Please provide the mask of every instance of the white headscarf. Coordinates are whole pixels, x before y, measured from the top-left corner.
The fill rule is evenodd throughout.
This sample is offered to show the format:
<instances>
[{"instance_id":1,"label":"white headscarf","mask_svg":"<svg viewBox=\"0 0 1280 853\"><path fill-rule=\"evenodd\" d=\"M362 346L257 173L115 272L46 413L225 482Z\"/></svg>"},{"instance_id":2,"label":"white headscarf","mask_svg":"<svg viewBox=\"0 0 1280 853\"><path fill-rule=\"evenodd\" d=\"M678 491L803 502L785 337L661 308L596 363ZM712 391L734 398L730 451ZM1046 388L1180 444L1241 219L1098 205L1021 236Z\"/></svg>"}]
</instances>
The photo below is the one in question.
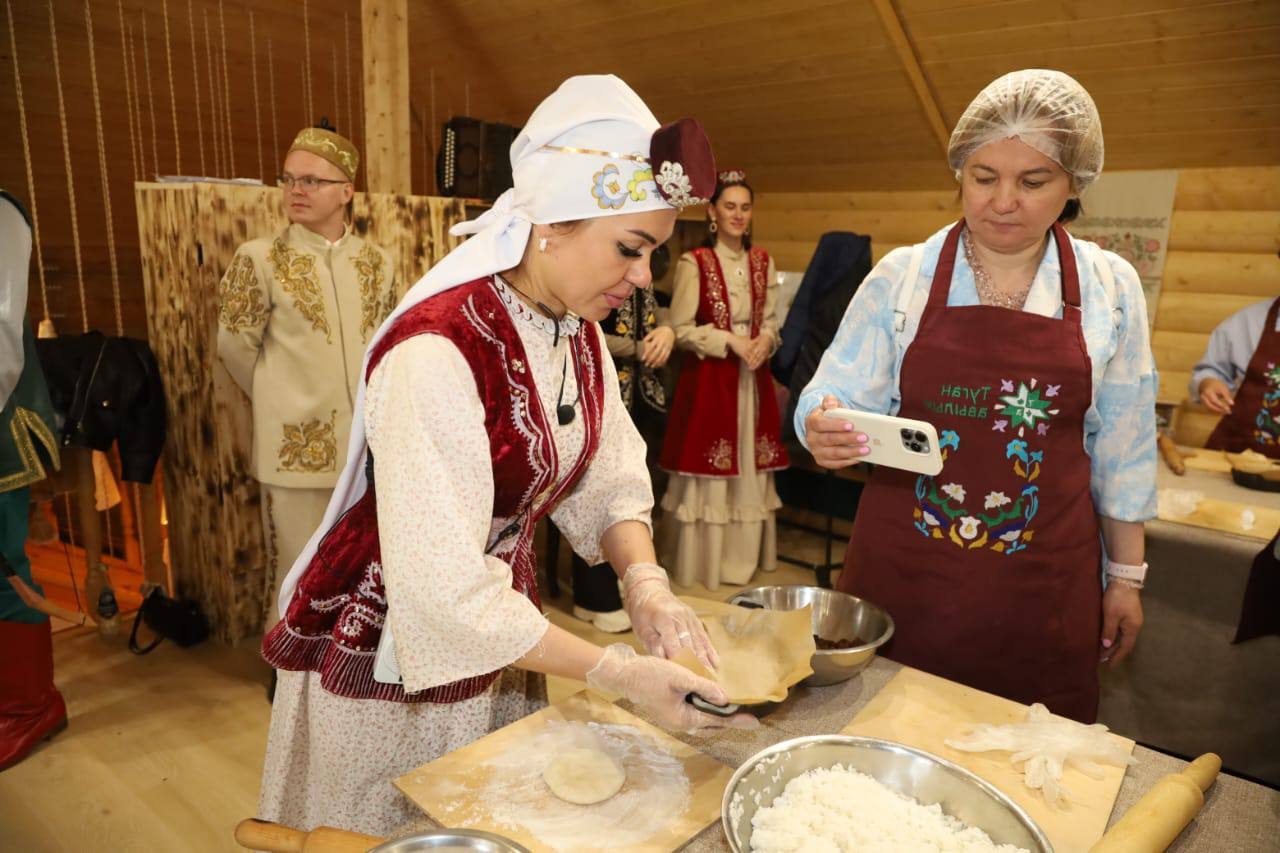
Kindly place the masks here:
<instances>
[{"instance_id":1,"label":"white headscarf","mask_svg":"<svg viewBox=\"0 0 1280 853\"><path fill-rule=\"evenodd\" d=\"M364 494L367 484L364 472L367 449L364 414L368 357L381 338L403 313L430 297L466 283L517 266L523 258L533 225L673 208L658 191L648 159L651 139L660 124L636 93L615 75L571 77L536 108L510 149L514 184L479 218L453 226L451 235L472 235L418 281L368 342L355 401L346 461L322 521L283 582L278 599L278 611L283 618L298 583L325 532Z\"/></svg>"}]
</instances>

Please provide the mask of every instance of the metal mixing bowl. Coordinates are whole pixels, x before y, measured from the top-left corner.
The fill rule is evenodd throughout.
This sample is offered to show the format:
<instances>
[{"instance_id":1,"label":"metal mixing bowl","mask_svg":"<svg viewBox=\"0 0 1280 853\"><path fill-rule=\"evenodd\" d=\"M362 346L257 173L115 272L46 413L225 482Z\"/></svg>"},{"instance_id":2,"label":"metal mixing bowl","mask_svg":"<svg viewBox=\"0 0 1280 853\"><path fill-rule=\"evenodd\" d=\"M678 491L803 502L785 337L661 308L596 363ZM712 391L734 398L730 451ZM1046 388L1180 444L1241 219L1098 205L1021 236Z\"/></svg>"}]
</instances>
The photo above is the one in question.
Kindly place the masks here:
<instances>
[{"instance_id":1,"label":"metal mixing bowl","mask_svg":"<svg viewBox=\"0 0 1280 853\"><path fill-rule=\"evenodd\" d=\"M374 848L369 853L421 853L426 850L438 853L473 851L481 853L531 853L528 849L510 840L498 835L481 831L460 829L445 829L434 832L424 833L388 841Z\"/></svg>"},{"instance_id":2,"label":"metal mixing bowl","mask_svg":"<svg viewBox=\"0 0 1280 853\"><path fill-rule=\"evenodd\" d=\"M722 803L722 825L729 843L735 853L751 850L752 819L758 809L771 805L790 781L810 770L840 765L866 774L925 805L939 804L945 813L985 832L997 844L1013 844L1036 853L1053 853L1052 846L1040 828L1018 805L989 783L969 771L929 753L889 741L874 738L831 735L822 735L790 739L761 751L741 765L728 784Z\"/></svg>"},{"instance_id":3,"label":"metal mixing bowl","mask_svg":"<svg viewBox=\"0 0 1280 853\"><path fill-rule=\"evenodd\" d=\"M760 587L741 591L729 599L729 603L749 607L753 606L776 610L796 610L812 604L812 630L816 636L832 642L865 639L866 643L846 649L817 650L810 661L814 672L801 683L811 686L826 686L847 680L866 668L876 656L878 648L890 640L894 632L894 622L886 611L866 600L847 594L814 586L786 585Z\"/></svg>"}]
</instances>

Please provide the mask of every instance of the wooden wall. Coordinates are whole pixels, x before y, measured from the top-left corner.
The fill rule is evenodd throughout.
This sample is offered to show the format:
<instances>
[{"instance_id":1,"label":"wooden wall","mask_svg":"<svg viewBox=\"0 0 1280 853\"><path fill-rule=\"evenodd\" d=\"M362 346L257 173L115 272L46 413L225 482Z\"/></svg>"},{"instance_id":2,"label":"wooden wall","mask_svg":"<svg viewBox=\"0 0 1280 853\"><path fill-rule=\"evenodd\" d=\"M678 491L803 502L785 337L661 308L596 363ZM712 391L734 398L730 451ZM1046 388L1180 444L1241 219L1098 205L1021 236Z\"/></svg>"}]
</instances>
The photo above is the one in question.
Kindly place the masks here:
<instances>
[{"instance_id":1,"label":"wooden wall","mask_svg":"<svg viewBox=\"0 0 1280 853\"><path fill-rule=\"evenodd\" d=\"M271 578L266 565L258 486L249 473L251 426L249 403L216 358L217 288L237 246L250 238L279 231L286 224L275 189L204 184L138 184L137 200L150 340L166 384L169 432L164 464L173 574L178 591L201 600L219 637L232 642L260 631ZM356 229L400 259L397 274L401 293L459 242L446 231L464 215L460 200L361 194L356 196Z\"/></svg>"}]
</instances>

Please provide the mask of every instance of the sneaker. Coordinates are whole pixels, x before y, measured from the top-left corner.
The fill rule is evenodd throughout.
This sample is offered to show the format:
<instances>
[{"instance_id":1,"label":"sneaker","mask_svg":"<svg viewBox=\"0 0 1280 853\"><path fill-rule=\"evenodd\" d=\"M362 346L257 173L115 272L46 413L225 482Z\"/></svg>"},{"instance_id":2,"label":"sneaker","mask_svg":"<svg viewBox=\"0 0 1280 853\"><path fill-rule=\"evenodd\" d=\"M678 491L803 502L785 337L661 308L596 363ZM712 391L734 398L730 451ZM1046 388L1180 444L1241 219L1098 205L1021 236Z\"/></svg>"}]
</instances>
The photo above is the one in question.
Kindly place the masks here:
<instances>
[{"instance_id":1,"label":"sneaker","mask_svg":"<svg viewBox=\"0 0 1280 853\"><path fill-rule=\"evenodd\" d=\"M626 611L622 609L609 612L601 612L591 611L576 605L573 609L573 616L582 621L591 623L596 629L606 633L623 633L630 630L632 626Z\"/></svg>"}]
</instances>

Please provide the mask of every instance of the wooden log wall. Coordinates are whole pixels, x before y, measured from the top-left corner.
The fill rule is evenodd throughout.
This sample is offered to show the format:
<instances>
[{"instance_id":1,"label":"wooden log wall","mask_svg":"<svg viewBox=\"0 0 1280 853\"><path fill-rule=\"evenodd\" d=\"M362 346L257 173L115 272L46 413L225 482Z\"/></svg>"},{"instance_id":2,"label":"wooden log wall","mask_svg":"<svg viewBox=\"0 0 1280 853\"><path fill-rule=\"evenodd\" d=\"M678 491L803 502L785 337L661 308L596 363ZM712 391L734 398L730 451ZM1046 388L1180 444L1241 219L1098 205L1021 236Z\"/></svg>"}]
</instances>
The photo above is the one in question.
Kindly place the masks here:
<instances>
[{"instance_id":1,"label":"wooden log wall","mask_svg":"<svg viewBox=\"0 0 1280 853\"><path fill-rule=\"evenodd\" d=\"M239 243L278 231L286 225L276 189L212 184L137 184L136 197L150 339L167 386L169 433L164 463L173 573L178 590L201 601L219 637L231 643L260 631L271 580L266 567L258 485L249 474L251 427L249 403L216 358L217 286ZM357 194L355 231L388 249L398 260L397 277L401 294L458 242L446 233L464 214L462 202L454 199Z\"/></svg>"}]
</instances>

